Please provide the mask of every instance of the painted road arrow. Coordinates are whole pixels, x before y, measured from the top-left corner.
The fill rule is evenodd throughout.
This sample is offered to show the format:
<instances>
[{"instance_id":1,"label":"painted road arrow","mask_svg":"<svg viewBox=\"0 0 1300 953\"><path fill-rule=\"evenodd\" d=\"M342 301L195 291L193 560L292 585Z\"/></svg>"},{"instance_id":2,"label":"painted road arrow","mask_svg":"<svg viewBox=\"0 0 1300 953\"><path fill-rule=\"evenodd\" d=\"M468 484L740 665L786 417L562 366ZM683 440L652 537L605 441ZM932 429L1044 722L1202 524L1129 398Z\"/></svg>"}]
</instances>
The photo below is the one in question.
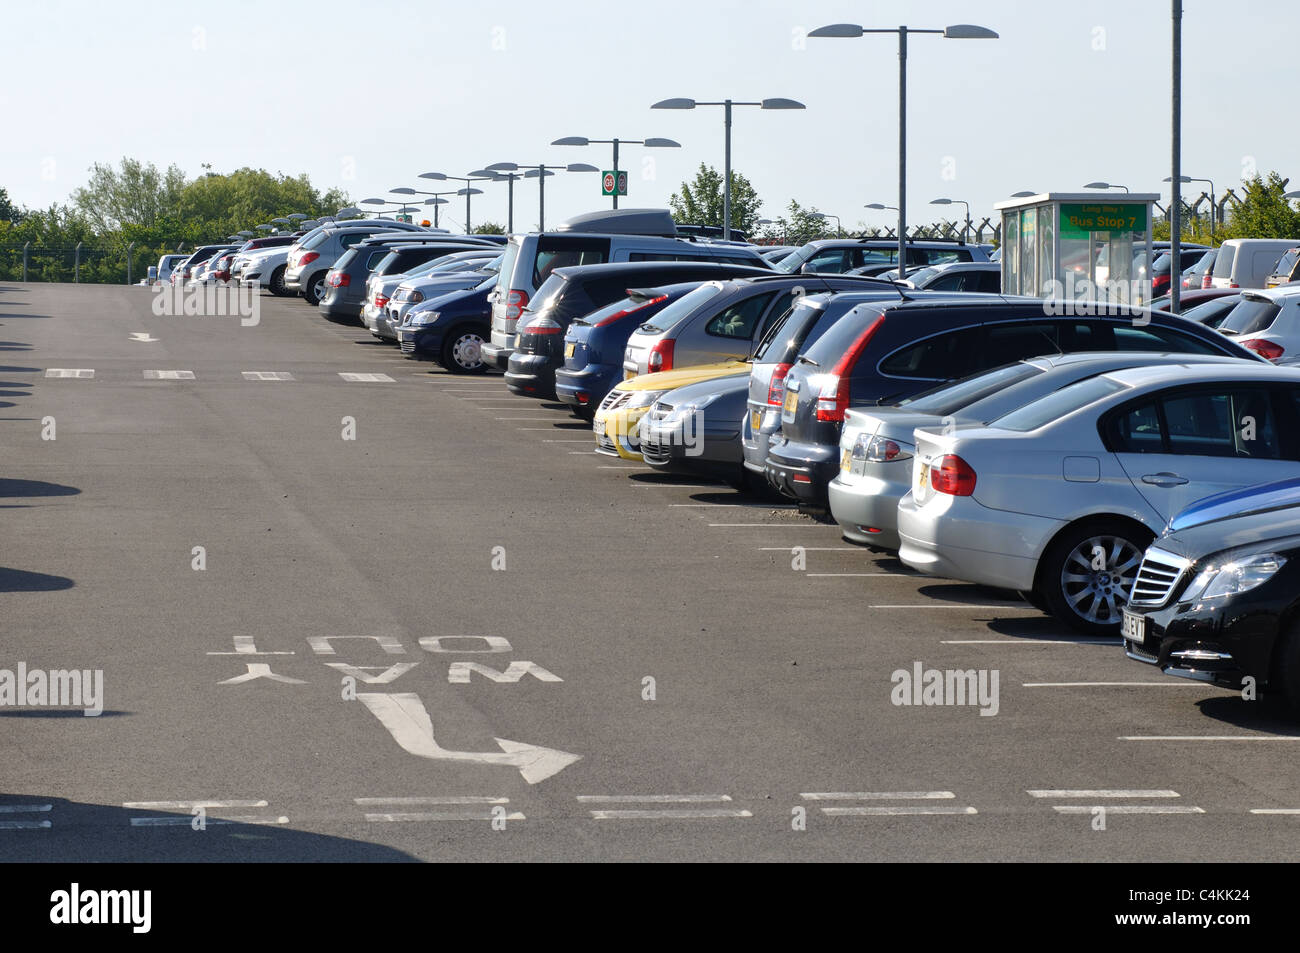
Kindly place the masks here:
<instances>
[{"instance_id":1,"label":"painted road arrow","mask_svg":"<svg viewBox=\"0 0 1300 953\"><path fill-rule=\"evenodd\" d=\"M553 749L498 738L494 739L501 748L502 752L474 752L452 751L441 748L434 738L431 719L422 701L415 693L360 693L356 695L379 720L403 749L412 754L429 759L481 764L506 765L517 768L527 783L535 784L552 776L578 760L581 756Z\"/></svg>"},{"instance_id":2,"label":"painted road arrow","mask_svg":"<svg viewBox=\"0 0 1300 953\"><path fill-rule=\"evenodd\" d=\"M131 340L146 343L159 341L146 332L132 332L130 335Z\"/></svg>"}]
</instances>

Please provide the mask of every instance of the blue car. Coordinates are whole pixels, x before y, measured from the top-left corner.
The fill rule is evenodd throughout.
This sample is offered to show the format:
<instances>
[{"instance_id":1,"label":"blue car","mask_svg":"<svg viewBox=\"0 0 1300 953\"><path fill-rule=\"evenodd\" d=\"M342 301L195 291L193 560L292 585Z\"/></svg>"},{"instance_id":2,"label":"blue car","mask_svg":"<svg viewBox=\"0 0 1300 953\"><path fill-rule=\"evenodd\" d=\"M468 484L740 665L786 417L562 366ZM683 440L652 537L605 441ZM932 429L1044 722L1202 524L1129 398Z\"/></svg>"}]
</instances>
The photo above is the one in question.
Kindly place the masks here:
<instances>
[{"instance_id":1,"label":"blue car","mask_svg":"<svg viewBox=\"0 0 1300 953\"><path fill-rule=\"evenodd\" d=\"M698 280L655 288L633 290L629 296L572 322L564 338L564 366L555 370L555 392L558 400L571 406L578 415L591 418L603 399L624 378L622 365L624 348L635 328L700 285Z\"/></svg>"},{"instance_id":2,"label":"blue car","mask_svg":"<svg viewBox=\"0 0 1300 953\"><path fill-rule=\"evenodd\" d=\"M474 288L449 293L422 303L408 312L405 322L397 329L398 341L403 355L409 359L434 361L453 374L482 374L488 369L482 359L481 346L490 334L491 307L488 297L496 283L496 276L492 275Z\"/></svg>"}]
</instances>

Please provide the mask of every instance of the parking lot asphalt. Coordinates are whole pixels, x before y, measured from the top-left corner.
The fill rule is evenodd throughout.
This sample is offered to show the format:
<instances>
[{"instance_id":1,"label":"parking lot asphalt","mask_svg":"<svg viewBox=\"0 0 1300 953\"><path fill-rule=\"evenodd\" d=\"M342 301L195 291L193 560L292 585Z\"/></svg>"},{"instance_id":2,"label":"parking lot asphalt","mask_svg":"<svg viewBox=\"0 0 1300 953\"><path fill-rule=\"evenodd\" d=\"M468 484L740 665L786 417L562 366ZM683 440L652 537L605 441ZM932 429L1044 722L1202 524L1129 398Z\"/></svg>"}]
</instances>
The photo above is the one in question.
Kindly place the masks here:
<instances>
[{"instance_id":1,"label":"parking lot asphalt","mask_svg":"<svg viewBox=\"0 0 1300 953\"><path fill-rule=\"evenodd\" d=\"M1100 860L1291 860L1300 832L1295 766L1300 730L1261 704L1128 661L1116 641L1078 637L1009 594L914 574L897 561L841 541L837 528L774 502L594 454L590 429L552 404L509 395L499 376L463 377L405 359L362 329L328 323L299 299L260 298L261 323L244 328L237 317L155 317L146 288L7 283L0 301L0 670L103 670L104 713L94 718L67 709L0 707L0 860ZM997 676L996 705L902 705L896 683L919 668Z\"/></svg>"}]
</instances>

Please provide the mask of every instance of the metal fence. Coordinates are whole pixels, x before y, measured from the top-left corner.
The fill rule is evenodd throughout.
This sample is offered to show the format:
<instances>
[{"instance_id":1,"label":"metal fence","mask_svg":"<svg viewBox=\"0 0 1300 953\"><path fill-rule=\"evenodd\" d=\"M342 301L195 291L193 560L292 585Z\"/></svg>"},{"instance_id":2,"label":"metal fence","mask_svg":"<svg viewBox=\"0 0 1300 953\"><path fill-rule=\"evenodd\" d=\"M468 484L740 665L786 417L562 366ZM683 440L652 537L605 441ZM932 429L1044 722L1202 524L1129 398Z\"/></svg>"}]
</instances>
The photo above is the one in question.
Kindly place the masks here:
<instances>
[{"instance_id":1,"label":"metal fence","mask_svg":"<svg viewBox=\"0 0 1300 953\"><path fill-rule=\"evenodd\" d=\"M154 264L161 255L183 249L145 247L134 242L124 246L101 246L79 242L73 245L38 245L30 242L0 244L0 280L131 284L145 277L149 265Z\"/></svg>"}]
</instances>

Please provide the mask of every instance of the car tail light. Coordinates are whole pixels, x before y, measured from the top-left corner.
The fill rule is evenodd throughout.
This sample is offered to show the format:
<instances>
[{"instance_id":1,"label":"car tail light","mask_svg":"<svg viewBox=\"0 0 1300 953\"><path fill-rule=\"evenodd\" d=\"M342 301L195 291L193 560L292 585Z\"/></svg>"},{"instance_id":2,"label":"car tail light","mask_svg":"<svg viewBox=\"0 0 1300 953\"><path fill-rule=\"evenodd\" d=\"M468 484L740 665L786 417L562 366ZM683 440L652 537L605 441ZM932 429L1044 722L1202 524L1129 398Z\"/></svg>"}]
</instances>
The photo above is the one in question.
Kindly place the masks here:
<instances>
[{"instance_id":1,"label":"car tail light","mask_svg":"<svg viewBox=\"0 0 1300 953\"><path fill-rule=\"evenodd\" d=\"M665 301L668 295L662 295L645 301L637 306L621 310L600 320L593 325L593 327L602 327L610 324L620 319L650 306Z\"/></svg>"},{"instance_id":2,"label":"car tail light","mask_svg":"<svg viewBox=\"0 0 1300 953\"><path fill-rule=\"evenodd\" d=\"M648 370L652 373L671 370L673 366L674 348L675 342L671 339L665 339L654 344L650 350L647 361Z\"/></svg>"},{"instance_id":3,"label":"car tail light","mask_svg":"<svg viewBox=\"0 0 1300 953\"><path fill-rule=\"evenodd\" d=\"M506 301L507 307L505 316L507 320L518 320L529 301L529 296L527 292L519 290L512 290L508 292Z\"/></svg>"},{"instance_id":4,"label":"car tail light","mask_svg":"<svg viewBox=\"0 0 1300 953\"><path fill-rule=\"evenodd\" d=\"M866 459L872 462L894 462L910 459L911 454L906 451L895 441L881 437L873 437L866 449Z\"/></svg>"},{"instance_id":5,"label":"car tail light","mask_svg":"<svg viewBox=\"0 0 1300 953\"><path fill-rule=\"evenodd\" d=\"M346 273L332 272L329 281L329 285L334 288L346 287L350 287L350 275Z\"/></svg>"},{"instance_id":6,"label":"car tail light","mask_svg":"<svg viewBox=\"0 0 1300 953\"><path fill-rule=\"evenodd\" d=\"M381 308L385 307L389 300L389 297L385 295L377 293L374 298L374 304L376 308Z\"/></svg>"},{"instance_id":7,"label":"car tail light","mask_svg":"<svg viewBox=\"0 0 1300 953\"><path fill-rule=\"evenodd\" d=\"M783 403L786 377L793 365L789 363L782 363L777 365L773 372L767 397L767 404L771 406L782 406Z\"/></svg>"},{"instance_id":8,"label":"car tail light","mask_svg":"<svg viewBox=\"0 0 1300 953\"><path fill-rule=\"evenodd\" d=\"M1243 342L1242 346L1253 351L1271 361L1275 361L1283 355L1285 348L1272 341L1261 339L1255 339Z\"/></svg>"},{"instance_id":9,"label":"car tail light","mask_svg":"<svg viewBox=\"0 0 1300 953\"><path fill-rule=\"evenodd\" d=\"M932 464L929 471L931 487L934 491L955 496L972 496L976 483L976 473L960 456L949 454L940 458L937 464Z\"/></svg>"},{"instance_id":10,"label":"car tail light","mask_svg":"<svg viewBox=\"0 0 1300 953\"><path fill-rule=\"evenodd\" d=\"M542 316L533 319L523 327L522 332L525 334L542 335L558 335L564 330L558 323L548 317Z\"/></svg>"},{"instance_id":11,"label":"car tail light","mask_svg":"<svg viewBox=\"0 0 1300 953\"><path fill-rule=\"evenodd\" d=\"M817 398L815 416L818 421L843 421L849 403L850 375L857 361L867 346L872 337L884 321L884 316L880 315L871 323L825 377L820 394Z\"/></svg>"},{"instance_id":12,"label":"car tail light","mask_svg":"<svg viewBox=\"0 0 1300 953\"><path fill-rule=\"evenodd\" d=\"M1212 287L1212 276L1209 272L1203 276L1201 285L1202 289L1208 289Z\"/></svg>"},{"instance_id":13,"label":"car tail light","mask_svg":"<svg viewBox=\"0 0 1300 953\"><path fill-rule=\"evenodd\" d=\"M303 254L300 258L298 263L300 266L308 264L316 260L320 257L318 253L311 251Z\"/></svg>"},{"instance_id":14,"label":"car tail light","mask_svg":"<svg viewBox=\"0 0 1300 953\"><path fill-rule=\"evenodd\" d=\"M1237 283L1233 282L1231 282L1226 286L1229 288L1238 288L1240 287Z\"/></svg>"}]
</instances>

